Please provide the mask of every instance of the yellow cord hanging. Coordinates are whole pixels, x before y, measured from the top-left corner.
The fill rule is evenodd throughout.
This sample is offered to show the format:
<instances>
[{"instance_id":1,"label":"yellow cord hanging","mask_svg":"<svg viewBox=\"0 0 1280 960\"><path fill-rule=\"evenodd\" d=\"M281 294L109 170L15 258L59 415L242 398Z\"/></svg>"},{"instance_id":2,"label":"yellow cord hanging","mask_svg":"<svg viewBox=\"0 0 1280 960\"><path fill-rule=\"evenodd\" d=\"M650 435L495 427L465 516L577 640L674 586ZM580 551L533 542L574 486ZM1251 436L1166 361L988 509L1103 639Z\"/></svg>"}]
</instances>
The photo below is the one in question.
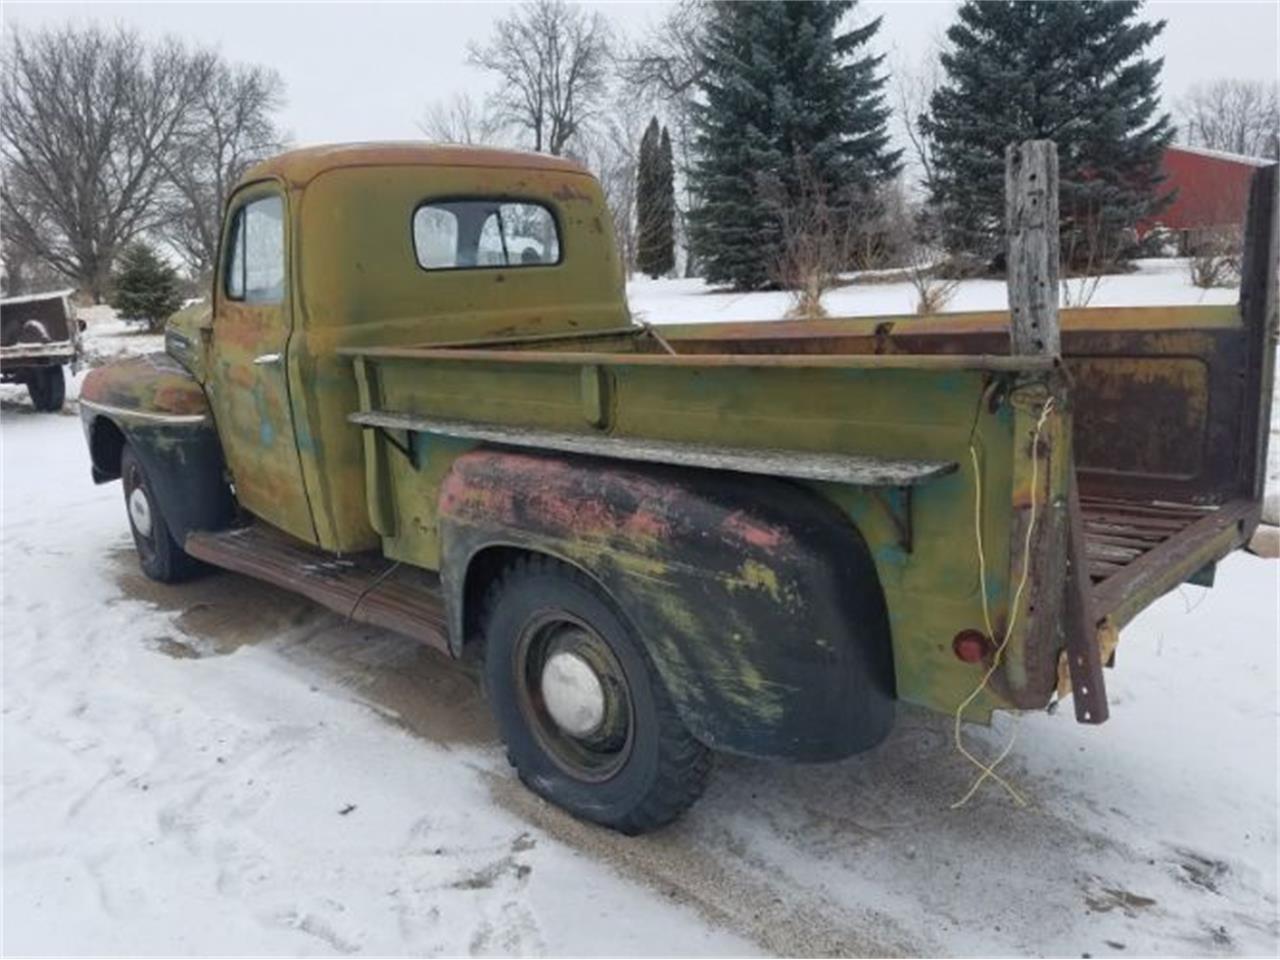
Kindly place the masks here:
<instances>
[{"instance_id":1,"label":"yellow cord hanging","mask_svg":"<svg viewBox=\"0 0 1280 960\"><path fill-rule=\"evenodd\" d=\"M1024 590L1029 578L1032 540L1038 513L1039 461L1039 442L1043 427L1054 405L1054 399L1050 396L1041 411L1033 434L1030 514L1024 544L1022 572L1012 600L1008 626L997 646L990 665L975 688L956 708L953 725L954 740L957 750L981 771L964 795L951 805L952 810L964 806L988 777L1004 788L1018 806L1026 806L1026 801L1018 791L996 771L996 767L1007 757L1016 742L1017 730L1015 725L1009 741L993 761L988 764L979 759L964 746L961 731L963 713L985 689L1002 661L1003 654L1016 625ZM981 598L984 621L989 636L995 636L988 603L986 566L981 524L982 484L976 448L971 441L969 449L975 477L975 536L978 556Z\"/></svg>"}]
</instances>

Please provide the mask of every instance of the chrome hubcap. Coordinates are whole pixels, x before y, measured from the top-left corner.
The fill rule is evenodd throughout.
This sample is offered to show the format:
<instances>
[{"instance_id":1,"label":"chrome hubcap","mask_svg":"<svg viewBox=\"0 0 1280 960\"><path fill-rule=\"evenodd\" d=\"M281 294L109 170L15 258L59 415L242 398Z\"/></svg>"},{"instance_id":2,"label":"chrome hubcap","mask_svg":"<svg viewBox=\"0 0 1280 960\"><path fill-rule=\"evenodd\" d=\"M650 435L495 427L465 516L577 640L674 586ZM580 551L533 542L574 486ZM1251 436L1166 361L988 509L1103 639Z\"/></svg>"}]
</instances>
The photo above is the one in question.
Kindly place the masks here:
<instances>
[{"instance_id":1,"label":"chrome hubcap","mask_svg":"<svg viewBox=\"0 0 1280 960\"><path fill-rule=\"evenodd\" d=\"M631 755L635 717L625 671L607 642L587 623L564 610L550 609L533 616L521 631L512 654L518 681L517 694L519 706L535 739L556 765L575 779L586 782L604 782L617 774Z\"/></svg>"},{"instance_id":2,"label":"chrome hubcap","mask_svg":"<svg viewBox=\"0 0 1280 960\"><path fill-rule=\"evenodd\" d=\"M151 509L146 495L142 489L138 487L131 491L128 501L128 509L131 520L138 533L145 537L151 537L152 526Z\"/></svg>"},{"instance_id":3,"label":"chrome hubcap","mask_svg":"<svg viewBox=\"0 0 1280 960\"><path fill-rule=\"evenodd\" d=\"M543 702L548 714L561 730L573 737L584 738L597 731L604 722L606 710L606 694L600 678L586 660L575 653L560 650L548 658L542 670L540 685Z\"/></svg>"}]
</instances>

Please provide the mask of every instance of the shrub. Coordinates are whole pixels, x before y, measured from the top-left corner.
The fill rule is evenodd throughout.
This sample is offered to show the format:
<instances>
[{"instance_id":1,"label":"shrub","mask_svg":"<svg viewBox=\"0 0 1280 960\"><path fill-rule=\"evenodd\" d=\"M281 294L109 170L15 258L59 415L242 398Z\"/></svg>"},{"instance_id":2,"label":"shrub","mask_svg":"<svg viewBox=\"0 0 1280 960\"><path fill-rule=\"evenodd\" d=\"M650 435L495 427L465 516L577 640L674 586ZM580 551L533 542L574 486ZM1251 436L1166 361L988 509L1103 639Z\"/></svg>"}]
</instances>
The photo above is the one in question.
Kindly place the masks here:
<instances>
[{"instance_id":1,"label":"shrub","mask_svg":"<svg viewBox=\"0 0 1280 960\"><path fill-rule=\"evenodd\" d=\"M1228 287L1236 285L1240 281L1241 261L1243 253L1243 244L1240 229L1225 227L1200 231L1194 240L1188 265L1192 283L1199 288Z\"/></svg>"},{"instance_id":2,"label":"shrub","mask_svg":"<svg viewBox=\"0 0 1280 960\"><path fill-rule=\"evenodd\" d=\"M124 319L144 320L152 332L160 331L168 317L180 307L182 300L179 279L175 270L144 243L133 243L120 256L118 271L114 278L114 290L111 304Z\"/></svg>"}]
</instances>

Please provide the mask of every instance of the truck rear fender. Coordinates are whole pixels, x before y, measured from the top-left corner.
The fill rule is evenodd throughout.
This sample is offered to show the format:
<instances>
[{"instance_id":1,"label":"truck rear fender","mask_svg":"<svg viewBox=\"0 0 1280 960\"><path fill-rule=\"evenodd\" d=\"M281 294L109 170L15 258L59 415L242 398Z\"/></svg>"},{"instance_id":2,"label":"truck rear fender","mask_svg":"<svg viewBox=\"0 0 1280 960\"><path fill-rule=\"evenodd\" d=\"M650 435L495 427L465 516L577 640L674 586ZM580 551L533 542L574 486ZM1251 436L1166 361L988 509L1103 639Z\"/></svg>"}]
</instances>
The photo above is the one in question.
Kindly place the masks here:
<instances>
[{"instance_id":1,"label":"truck rear fender","mask_svg":"<svg viewBox=\"0 0 1280 960\"><path fill-rule=\"evenodd\" d=\"M81 386L80 411L92 462L92 477L97 484L119 479L124 443L132 445L151 481L158 508L180 544L190 531L225 528L233 513L233 502L225 478L225 464L206 395L190 373L167 354L157 353L125 360L91 370Z\"/></svg>"},{"instance_id":2,"label":"truck rear fender","mask_svg":"<svg viewBox=\"0 0 1280 960\"><path fill-rule=\"evenodd\" d=\"M480 632L479 608L488 584L520 551L546 554L574 566L596 581L634 626L690 729L708 746L747 755L830 761L872 746L886 736L893 719L892 661L884 602L870 554L848 517L808 488L771 478L550 454L506 452L482 448L459 457L441 487L439 519L443 552L441 575L455 653Z\"/></svg>"}]
</instances>

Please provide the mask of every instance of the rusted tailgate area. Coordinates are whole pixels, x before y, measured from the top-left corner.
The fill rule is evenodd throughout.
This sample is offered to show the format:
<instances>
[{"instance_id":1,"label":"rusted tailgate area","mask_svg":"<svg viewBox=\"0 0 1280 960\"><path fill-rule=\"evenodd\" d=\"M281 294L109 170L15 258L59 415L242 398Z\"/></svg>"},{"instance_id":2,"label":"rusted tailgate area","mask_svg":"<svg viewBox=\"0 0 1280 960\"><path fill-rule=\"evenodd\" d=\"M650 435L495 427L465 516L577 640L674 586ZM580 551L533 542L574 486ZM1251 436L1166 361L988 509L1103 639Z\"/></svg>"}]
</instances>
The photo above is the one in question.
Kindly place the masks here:
<instances>
[{"instance_id":1,"label":"rusted tailgate area","mask_svg":"<svg viewBox=\"0 0 1280 960\"><path fill-rule=\"evenodd\" d=\"M1116 628L1121 626L1168 589L1186 581L1244 541L1257 519L1257 506L1251 499L1239 498L1217 506L1208 506L1082 498L1081 507L1084 521L1089 576L1093 586L1094 609L1100 617L1107 617Z\"/></svg>"},{"instance_id":2,"label":"rusted tailgate area","mask_svg":"<svg viewBox=\"0 0 1280 960\"><path fill-rule=\"evenodd\" d=\"M1088 572L1092 582L1097 585L1124 571L1126 567L1148 555L1156 548L1166 544L1198 521L1215 512L1215 508L1190 505L1130 502L1110 499L1082 498L1081 504L1084 517L1088 554Z\"/></svg>"},{"instance_id":3,"label":"rusted tailgate area","mask_svg":"<svg viewBox=\"0 0 1280 960\"><path fill-rule=\"evenodd\" d=\"M1255 173L1249 203L1238 314L1232 323L1152 336L1135 344L1101 338L1067 360L1079 384L1075 433L1076 463L1094 615L1116 630L1156 599L1246 542L1259 521L1277 345L1277 263L1280 252L1280 199L1277 195L1277 165Z\"/></svg>"}]
</instances>

